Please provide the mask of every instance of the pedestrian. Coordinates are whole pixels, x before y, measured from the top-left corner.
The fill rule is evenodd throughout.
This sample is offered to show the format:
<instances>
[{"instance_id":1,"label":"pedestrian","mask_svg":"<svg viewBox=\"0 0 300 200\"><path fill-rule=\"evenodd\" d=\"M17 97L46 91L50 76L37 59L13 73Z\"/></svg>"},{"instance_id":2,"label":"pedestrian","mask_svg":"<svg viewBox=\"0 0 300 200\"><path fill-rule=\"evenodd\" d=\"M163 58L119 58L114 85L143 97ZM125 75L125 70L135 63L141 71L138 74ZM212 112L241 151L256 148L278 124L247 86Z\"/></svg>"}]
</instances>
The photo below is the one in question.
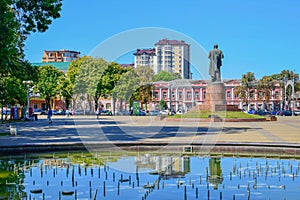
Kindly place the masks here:
<instances>
[{"instance_id":1,"label":"pedestrian","mask_svg":"<svg viewBox=\"0 0 300 200\"><path fill-rule=\"evenodd\" d=\"M98 109L97 114L97 118L98 120L100 115L101 116L102 111L103 113L103 108L104 106L102 103Z\"/></svg>"},{"instance_id":2,"label":"pedestrian","mask_svg":"<svg viewBox=\"0 0 300 200\"><path fill-rule=\"evenodd\" d=\"M48 112L48 117L47 117L50 125L52 122L52 109L50 108Z\"/></svg>"}]
</instances>

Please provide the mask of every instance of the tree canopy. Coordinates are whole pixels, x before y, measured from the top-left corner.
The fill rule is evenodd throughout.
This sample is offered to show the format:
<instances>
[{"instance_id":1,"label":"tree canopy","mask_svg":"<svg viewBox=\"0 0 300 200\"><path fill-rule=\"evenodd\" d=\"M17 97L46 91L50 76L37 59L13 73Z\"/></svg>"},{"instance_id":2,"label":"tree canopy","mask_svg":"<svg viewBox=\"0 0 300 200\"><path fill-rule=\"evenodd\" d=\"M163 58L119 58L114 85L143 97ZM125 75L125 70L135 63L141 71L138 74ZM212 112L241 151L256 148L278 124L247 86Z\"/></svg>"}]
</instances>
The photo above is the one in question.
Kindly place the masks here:
<instances>
[{"instance_id":1,"label":"tree canopy","mask_svg":"<svg viewBox=\"0 0 300 200\"><path fill-rule=\"evenodd\" d=\"M62 0L0 0L0 71L1 105L8 104L22 103L25 96L23 97L19 96L27 90L22 86L22 80L29 80L36 81L37 77L36 68L31 66L24 58L24 43L28 35L32 32L42 32L46 31L53 20L59 17L62 5ZM12 91L17 89L17 88L21 90L14 91L14 96L10 95ZM16 86L20 83L21 87Z\"/></svg>"},{"instance_id":2,"label":"tree canopy","mask_svg":"<svg viewBox=\"0 0 300 200\"><path fill-rule=\"evenodd\" d=\"M50 108L51 104L51 99L57 95L59 95L61 91L60 90L60 85L64 80L65 76L63 72L50 65L45 65L47 66L42 66L38 68L38 80L36 84L35 85L35 89L37 93L38 91L42 98L44 98L46 102L48 108Z\"/></svg>"},{"instance_id":3,"label":"tree canopy","mask_svg":"<svg viewBox=\"0 0 300 200\"><path fill-rule=\"evenodd\" d=\"M158 73L159 74L154 75L153 81L170 81L178 79L181 79L181 75L178 73L171 73L164 70L163 70Z\"/></svg>"}]
</instances>

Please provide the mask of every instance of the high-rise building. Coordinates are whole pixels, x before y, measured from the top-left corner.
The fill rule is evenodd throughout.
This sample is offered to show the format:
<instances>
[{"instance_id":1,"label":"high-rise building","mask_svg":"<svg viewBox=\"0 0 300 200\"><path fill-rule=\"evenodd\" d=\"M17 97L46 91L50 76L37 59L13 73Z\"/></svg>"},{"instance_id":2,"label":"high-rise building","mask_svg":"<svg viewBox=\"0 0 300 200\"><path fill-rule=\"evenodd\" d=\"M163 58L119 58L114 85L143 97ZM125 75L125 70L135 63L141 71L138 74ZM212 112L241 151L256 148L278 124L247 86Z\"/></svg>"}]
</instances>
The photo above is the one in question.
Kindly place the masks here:
<instances>
[{"instance_id":1,"label":"high-rise building","mask_svg":"<svg viewBox=\"0 0 300 200\"><path fill-rule=\"evenodd\" d=\"M48 51L44 50L44 54L42 58L42 62L70 62L77 59L79 56L80 52L73 51L62 49L63 50L53 51Z\"/></svg>"},{"instance_id":2,"label":"high-rise building","mask_svg":"<svg viewBox=\"0 0 300 200\"><path fill-rule=\"evenodd\" d=\"M174 73L178 73L181 75L182 79L191 79L190 60L190 45L186 43L185 42L185 41L163 39L158 41L155 45L155 50L157 58L157 73L158 73L162 70L163 70Z\"/></svg>"},{"instance_id":3,"label":"high-rise building","mask_svg":"<svg viewBox=\"0 0 300 200\"><path fill-rule=\"evenodd\" d=\"M157 61L156 57L155 48L150 48L152 49L137 49L137 50L134 54L134 67L136 68L138 66L147 66L153 69L156 74L157 72L157 64L156 66Z\"/></svg>"}]
</instances>

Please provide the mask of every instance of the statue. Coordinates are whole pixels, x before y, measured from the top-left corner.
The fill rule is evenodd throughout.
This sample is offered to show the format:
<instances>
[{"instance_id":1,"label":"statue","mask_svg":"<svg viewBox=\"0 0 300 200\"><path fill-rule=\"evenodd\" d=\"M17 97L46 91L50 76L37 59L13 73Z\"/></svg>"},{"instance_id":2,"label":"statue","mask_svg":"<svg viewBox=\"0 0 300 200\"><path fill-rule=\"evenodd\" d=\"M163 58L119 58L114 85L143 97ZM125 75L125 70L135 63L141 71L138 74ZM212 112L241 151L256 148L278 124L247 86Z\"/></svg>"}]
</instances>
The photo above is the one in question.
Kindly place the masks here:
<instances>
[{"instance_id":1,"label":"statue","mask_svg":"<svg viewBox=\"0 0 300 200\"><path fill-rule=\"evenodd\" d=\"M214 46L214 49L210 51L208 57L210 60L209 70L209 74L212 78L213 83L214 82L219 81L217 82L221 81L220 68L221 65L222 67L222 60L224 57L224 56L221 50L218 49L218 45L216 43Z\"/></svg>"}]
</instances>

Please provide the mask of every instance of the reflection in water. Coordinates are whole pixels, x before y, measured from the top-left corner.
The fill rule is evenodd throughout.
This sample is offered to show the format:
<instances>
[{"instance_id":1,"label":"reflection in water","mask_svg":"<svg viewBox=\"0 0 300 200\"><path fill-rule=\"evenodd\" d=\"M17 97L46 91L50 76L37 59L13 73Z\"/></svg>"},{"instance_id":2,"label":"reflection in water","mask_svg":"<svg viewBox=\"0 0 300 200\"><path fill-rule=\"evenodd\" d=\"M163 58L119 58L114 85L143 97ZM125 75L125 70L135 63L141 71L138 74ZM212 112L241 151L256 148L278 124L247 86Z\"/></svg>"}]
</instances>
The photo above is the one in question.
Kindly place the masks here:
<instances>
[{"instance_id":1,"label":"reflection in water","mask_svg":"<svg viewBox=\"0 0 300 200\"><path fill-rule=\"evenodd\" d=\"M210 175L208 176L208 180L213 186L214 184L214 189L218 189L218 185L222 183L223 179L221 165L221 158L216 158L214 157L209 159L209 163Z\"/></svg>"},{"instance_id":2,"label":"reflection in water","mask_svg":"<svg viewBox=\"0 0 300 200\"><path fill-rule=\"evenodd\" d=\"M258 158L234 158L206 157L169 155L155 155L145 154L137 156L123 156L115 154L99 153L95 156L80 154L82 155L69 154L62 157L55 155L46 158L42 155L38 158L26 158L22 159L6 158L0 158L0 199L110 199L135 199L139 200L154 199L252 199L297 199L297 195L300 191L299 178L300 163L296 160L281 160Z\"/></svg>"},{"instance_id":3,"label":"reflection in water","mask_svg":"<svg viewBox=\"0 0 300 200\"><path fill-rule=\"evenodd\" d=\"M149 154L144 155L146 156L140 156L136 158L136 165L140 168L146 168L155 170L149 173L154 174L159 174L161 178L166 179L177 177L181 177L190 172L190 157L184 156L185 157L175 156L152 156Z\"/></svg>"}]
</instances>

